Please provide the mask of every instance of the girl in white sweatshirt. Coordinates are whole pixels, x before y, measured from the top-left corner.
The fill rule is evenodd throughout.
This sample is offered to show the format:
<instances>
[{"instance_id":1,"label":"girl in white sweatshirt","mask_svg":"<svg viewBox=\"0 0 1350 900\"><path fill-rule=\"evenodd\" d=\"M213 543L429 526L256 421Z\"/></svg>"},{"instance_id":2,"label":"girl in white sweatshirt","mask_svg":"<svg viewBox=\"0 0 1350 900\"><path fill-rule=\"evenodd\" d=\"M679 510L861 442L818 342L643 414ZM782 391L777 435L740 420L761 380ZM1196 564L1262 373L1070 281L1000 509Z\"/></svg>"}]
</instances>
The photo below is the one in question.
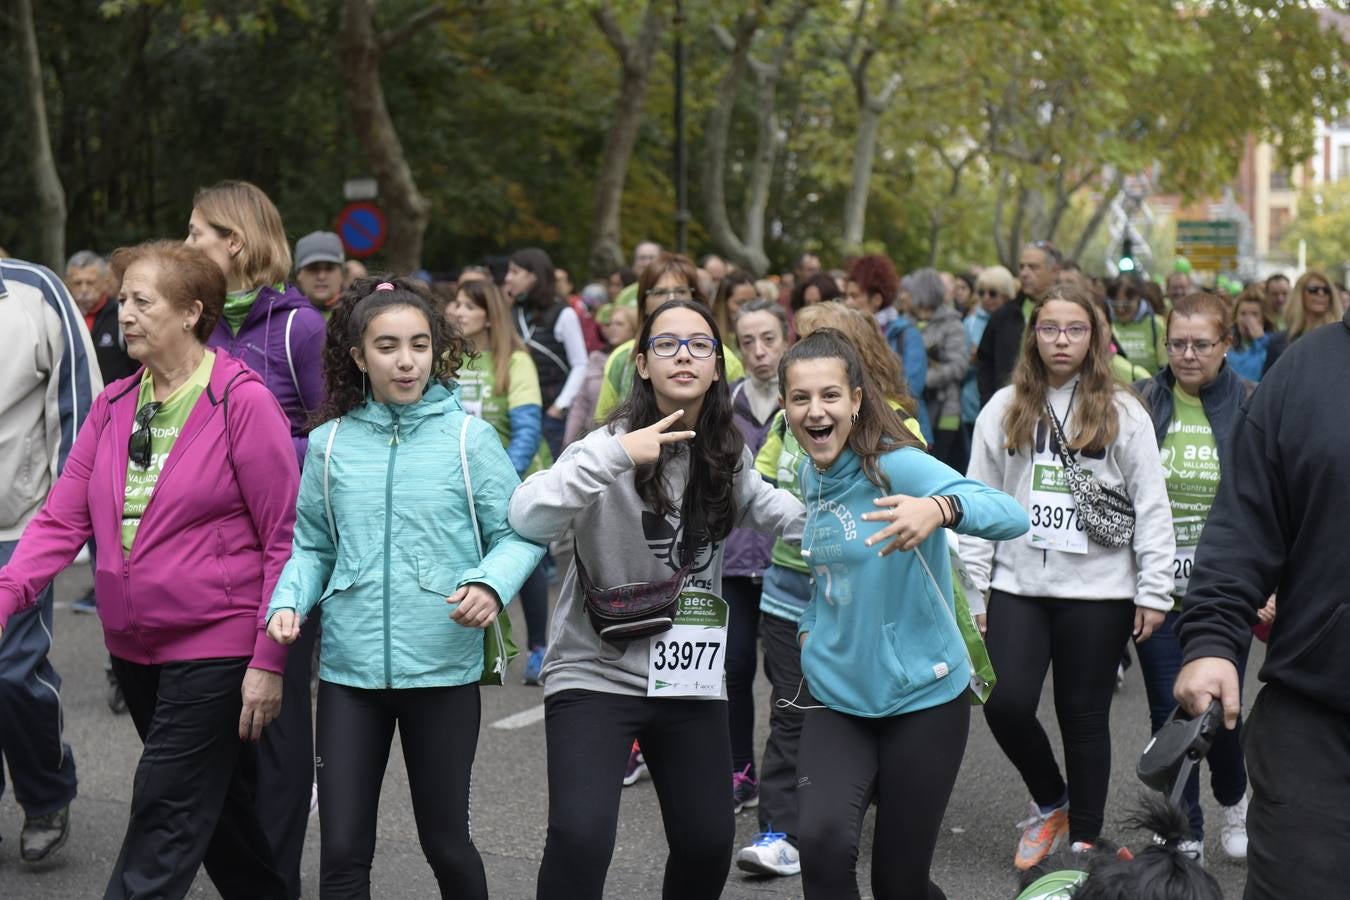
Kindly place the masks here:
<instances>
[{"instance_id":1,"label":"girl in white sweatshirt","mask_svg":"<svg viewBox=\"0 0 1350 900\"><path fill-rule=\"evenodd\" d=\"M1108 327L1084 292L1063 286L1052 291L1033 309L1012 384L998 391L977 418L969 476L1011 494L1027 509L1033 526L1027 536L996 543L965 535L961 553L978 588L988 592L987 644L999 681L984 711L991 730L1032 794L1032 816L1025 822L1014 862L1019 869L1029 869L1068 839L1076 850L1089 847L1100 838L1110 774L1109 715L1120 652L1129 636L1145 641L1170 607L1170 568L1175 549L1170 510L1150 417L1135 396L1112 383ZM1090 539L1064 476L1067 457L1128 495L1136 515L1130 544L1112 549ZM1067 784L1036 713L1045 675L1053 663L1056 716L1063 736ZM1069 445L1061 448L1050 415L1055 418Z\"/></svg>"}]
</instances>

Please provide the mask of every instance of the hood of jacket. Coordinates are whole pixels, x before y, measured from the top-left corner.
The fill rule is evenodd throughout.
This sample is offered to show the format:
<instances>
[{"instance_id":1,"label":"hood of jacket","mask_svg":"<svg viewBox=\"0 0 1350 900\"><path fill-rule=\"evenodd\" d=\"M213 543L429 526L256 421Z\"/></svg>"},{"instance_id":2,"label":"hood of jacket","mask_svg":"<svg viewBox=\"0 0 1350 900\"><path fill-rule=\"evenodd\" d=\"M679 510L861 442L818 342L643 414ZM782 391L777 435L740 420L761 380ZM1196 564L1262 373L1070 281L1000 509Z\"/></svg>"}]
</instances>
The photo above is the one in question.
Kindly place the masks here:
<instances>
[{"instance_id":1,"label":"hood of jacket","mask_svg":"<svg viewBox=\"0 0 1350 900\"><path fill-rule=\"evenodd\" d=\"M346 413L350 418L364 422L378 431L392 433L397 430L401 438L414 431L429 419L454 411L462 411L457 384L450 385L440 382L431 382L419 400L405 405L380 403L372 399Z\"/></svg>"}]
</instances>

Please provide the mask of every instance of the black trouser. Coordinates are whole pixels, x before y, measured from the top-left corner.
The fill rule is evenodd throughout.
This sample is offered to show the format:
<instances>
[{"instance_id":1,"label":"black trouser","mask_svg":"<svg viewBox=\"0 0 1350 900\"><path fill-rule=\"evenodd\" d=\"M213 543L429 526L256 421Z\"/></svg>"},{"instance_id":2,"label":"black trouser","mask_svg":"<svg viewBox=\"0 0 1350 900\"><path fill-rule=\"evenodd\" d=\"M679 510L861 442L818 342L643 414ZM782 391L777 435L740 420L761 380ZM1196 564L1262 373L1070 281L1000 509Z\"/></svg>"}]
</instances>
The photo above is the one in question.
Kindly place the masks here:
<instances>
[{"instance_id":1,"label":"black trouser","mask_svg":"<svg viewBox=\"0 0 1350 900\"><path fill-rule=\"evenodd\" d=\"M863 818L873 797L877 802L872 865L872 891L879 900L940 900L946 895L930 881L929 872L944 814L961 765L969 732L970 700L966 692L946 704L906 714L875 719L850 716L822 707L806 711L799 758L800 847L804 896L810 900L842 900L860 897L855 873Z\"/></svg>"},{"instance_id":2,"label":"black trouser","mask_svg":"<svg viewBox=\"0 0 1350 900\"><path fill-rule=\"evenodd\" d=\"M399 729L420 845L437 879L441 897L474 900L488 897L483 863L471 839L469 816L470 781L481 717L479 690L477 683L454 687L377 690L356 688L320 681L317 718L318 776L321 810L320 898L370 898L370 874L375 848L378 804L395 726Z\"/></svg>"},{"instance_id":3,"label":"black trouser","mask_svg":"<svg viewBox=\"0 0 1350 900\"><path fill-rule=\"evenodd\" d=\"M144 749L136 769L126 834L105 893L105 900L181 898L187 894L202 863L224 900L281 900L287 896L284 883L272 864L271 853L255 809L256 758L253 746L240 740L238 730L242 704L241 688L249 658L186 661L144 666L113 657L113 667Z\"/></svg>"},{"instance_id":4,"label":"black trouser","mask_svg":"<svg viewBox=\"0 0 1350 900\"><path fill-rule=\"evenodd\" d=\"M798 752L804 712L788 703L803 707L815 704L802 676L796 623L765 613L760 617L759 632L763 648L765 673L771 684L771 705L769 713L769 732L759 773L760 803L758 810L761 831L783 832L794 846L798 843L798 809L797 786Z\"/></svg>"},{"instance_id":5,"label":"black trouser","mask_svg":"<svg viewBox=\"0 0 1350 900\"><path fill-rule=\"evenodd\" d=\"M986 644L998 681L984 709L988 725L1001 748L1020 773L1035 802L1045 807L1064 797L1066 786L1048 737L1036 717L1046 672L1053 662L1055 708L1064 744L1071 841L1097 841L1102 829L1111 768L1110 712L1120 651L1132 630L1136 607L1128 600L1103 601L1022 597L993 590L988 603Z\"/></svg>"},{"instance_id":6,"label":"black trouser","mask_svg":"<svg viewBox=\"0 0 1350 900\"><path fill-rule=\"evenodd\" d=\"M1350 870L1345 851L1350 842L1350 715L1274 682L1263 687L1243 728L1243 743L1252 792L1246 825L1249 838L1245 900L1345 897ZM1344 654L1350 648L1340 647L1333 650Z\"/></svg>"},{"instance_id":7,"label":"black trouser","mask_svg":"<svg viewBox=\"0 0 1350 900\"><path fill-rule=\"evenodd\" d=\"M309 816L314 770L314 748L311 694L312 657L320 629L321 611L317 606L306 618L299 637L289 650L283 680L283 703L278 717L264 729L258 748L258 786L257 807L278 871L286 882L290 900L301 897L301 862Z\"/></svg>"},{"instance_id":8,"label":"black trouser","mask_svg":"<svg viewBox=\"0 0 1350 900\"><path fill-rule=\"evenodd\" d=\"M527 652L546 645L549 607L549 582L543 559L522 584L519 593L520 603L525 616L527 631L527 642L525 648Z\"/></svg>"},{"instance_id":9,"label":"black trouser","mask_svg":"<svg viewBox=\"0 0 1350 900\"><path fill-rule=\"evenodd\" d=\"M634 738L639 740L660 804L669 849L661 894L667 900L709 900L720 897L729 871L735 831L727 774L731 767L725 704L721 700L661 699L569 689L546 698L549 810L547 839L538 878L537 899L551 900L600 900L615 843L624 770Z\"/></svg>"},{"instance_id":10,"label":"black trouser","mask_svg":"<svg viewBox=\"0 0 1350 900\"><path fill-rule=\"evenodd\" d=\"M962 428L951 430L935 430L933 448L933 455L940 460L958 472L965 472L969 460L970 446L966 433Z\"/></svg>"},{"instance_id":11,"label":"black trouser","mask_svg":"<svg viewBox=\"0 0 1350 900\"><path fill-rule=\"evenodd\" d=\"M733 771L743 772L748 765L753 776L755 755L754 726L755 716L753 691L758 659L757 635L760 616L759 609L762 581L748 577L723 576L723 595L729 607L729 612L725 674L726 678L727 706Z\"/></svg>"}]
</instances>

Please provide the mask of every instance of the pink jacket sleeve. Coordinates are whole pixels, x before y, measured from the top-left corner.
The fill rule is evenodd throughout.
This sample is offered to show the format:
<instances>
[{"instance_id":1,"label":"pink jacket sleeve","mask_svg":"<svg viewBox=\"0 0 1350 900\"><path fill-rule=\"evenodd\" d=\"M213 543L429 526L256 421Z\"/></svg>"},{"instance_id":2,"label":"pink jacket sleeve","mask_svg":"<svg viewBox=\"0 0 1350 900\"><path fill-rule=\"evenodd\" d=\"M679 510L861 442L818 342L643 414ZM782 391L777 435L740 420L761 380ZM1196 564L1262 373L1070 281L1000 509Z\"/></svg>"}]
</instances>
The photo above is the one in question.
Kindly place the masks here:
<instances>
[{"instance_id":1,"label":"pink jacket sleeve","mask_svg":"<svg viewBox=\"0 0 1350 900\"><path fill-rule=\"evenodd\" d=\"M249 380L234 387L228 395L228 437L241 492L262 546L264 578L258 613L258 630L251 667L279 673L284 671L287 649L266 637L266 611L283 568L290 556L300 472L289 463L295 452L290 433L289 423L275 398L261 382Z\"/></svg>"},{"instance_id":2,"label":"pink jacket sleeve","mask_svg":"<svg viewBox=\"0 0 1350 900\"><path fill-rule=\"evenodd\" d=\"M109 415L105 394L97 397L84 426L79 431L62 471L42 508L27 526L9 562L0 572L0 629L6 625L10 616L31 606L56 575L70 564L92 534L92 520L88 498L88 486L98 443Z\"/></svg>"}]
</instances>

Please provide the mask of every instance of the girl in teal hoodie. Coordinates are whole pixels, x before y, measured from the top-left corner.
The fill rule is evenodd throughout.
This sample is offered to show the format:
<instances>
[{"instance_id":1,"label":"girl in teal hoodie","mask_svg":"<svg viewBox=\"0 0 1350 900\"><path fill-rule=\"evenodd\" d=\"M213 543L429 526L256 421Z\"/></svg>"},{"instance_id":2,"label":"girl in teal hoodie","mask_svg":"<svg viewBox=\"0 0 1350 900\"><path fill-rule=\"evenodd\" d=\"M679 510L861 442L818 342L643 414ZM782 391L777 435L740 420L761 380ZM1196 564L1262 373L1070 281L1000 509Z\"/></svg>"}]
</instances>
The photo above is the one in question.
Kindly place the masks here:
<instances>
[{"instance_id":1,"label":"girl in teal hoodie","mask_svg":"<svg viewBox=\"0 0 1350 900\"><path fill-rule=\"evenodd\" d=\"M946 528L995 540L1015 538L1029 528L1027 515L1010 496L964 477L927 454L867 375L855 349L839 331L823 328L793 347L779 364L787 421L811 462L802 466L801 483L809 514L801 550L814 575L814 594L799 623L803 674L816 705L808 706L798 758L798 793L803 890L807 899L859 897L855 868L862 819L872 799L878 802L872 884L876 897L944 897L929 880L929 869L944 812L960 766L968 734L971 666L955 616Z\"/></svg>"},{"instance_id":2,"label":"girl in teal hoodie","mask_svg":"<svg viewBox=\"0 0 1350 900\"><path fill-rule=\"evenodd\" d=\"M483 673L483 633L543 556L543 549L520 538L507 522L508 502L519 479L492 425L464 413L450 366L463 357L463 339L433 308L422 287L413 281L368 278L352 284L329 323L328 398L312 433L299 493L293 550L269 605L268 635L283 645L296 641L305 616L321 604L324 608L317 721L318 784L321 802L321 896L368 897L378 801L395 725L400 733L421 843L444 897L487 898L484 868L468 831L469 784L480 720L478 683Z\"/></svg>"}]
</instances>

